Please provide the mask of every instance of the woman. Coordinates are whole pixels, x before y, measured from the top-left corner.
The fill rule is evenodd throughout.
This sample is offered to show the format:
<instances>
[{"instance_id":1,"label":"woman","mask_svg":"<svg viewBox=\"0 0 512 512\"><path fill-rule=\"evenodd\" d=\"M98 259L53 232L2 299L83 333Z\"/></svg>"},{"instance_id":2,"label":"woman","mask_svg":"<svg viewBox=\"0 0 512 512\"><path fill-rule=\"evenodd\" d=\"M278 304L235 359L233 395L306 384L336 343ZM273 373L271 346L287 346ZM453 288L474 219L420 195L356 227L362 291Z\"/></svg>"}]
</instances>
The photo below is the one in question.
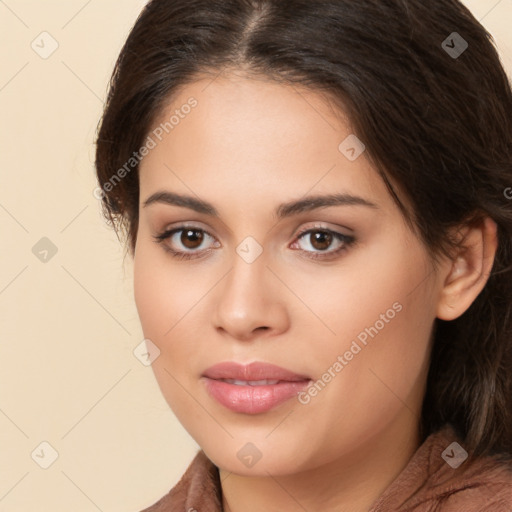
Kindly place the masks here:
<instances>
[{"instance_id":1,"label":"woman","mask_svg":"<svg viewBox=\"0 0 512 512\"><path fill-rule=\"evenodd\" d=\"M96 165L105 216L125 236L134 264L135 300L154 372L164 397L182 424L201 448L179 484L145 511L416 511L508 511L512 509L512 314L512 92L489 34L457 0L153 0L143 9L118 58L98 135Z\"/></svg>"}]
</instances>

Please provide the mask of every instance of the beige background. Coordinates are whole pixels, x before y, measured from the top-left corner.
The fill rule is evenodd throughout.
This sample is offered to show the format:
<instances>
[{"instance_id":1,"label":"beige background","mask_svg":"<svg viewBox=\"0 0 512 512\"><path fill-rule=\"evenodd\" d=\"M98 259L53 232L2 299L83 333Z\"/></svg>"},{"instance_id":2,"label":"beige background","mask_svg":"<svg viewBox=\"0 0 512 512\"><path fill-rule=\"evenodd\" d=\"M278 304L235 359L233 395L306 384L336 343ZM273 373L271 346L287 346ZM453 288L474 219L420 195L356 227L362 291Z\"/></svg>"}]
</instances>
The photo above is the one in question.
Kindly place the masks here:
<instances>
[{"instance_id":1,"label":"beige background","mask_svg":"<svg viewBox=\"0 0 512 512\"><path fill-rule=\"evenodd\" d=\"M144 366L132 353L143 338L133 299L131 259L123 260L122 248L112 230L102 222L98 201L94 198L93 141L112 67L127 34L145 2L141 0L65 0L58 1L0 0L0 110L1 114L0 229L1 236L0 299L0 512L138 511L159 499L178 481L198 448L175 418L160 393L150 366ZM464 3L494 36L510 77L512 68L512 0L468 0ZM45 236L58 248L55 255L49 252L44 263L31 250ZM59 456L46 470L39 465L51 461L51 450L40 443L47 441ZM44 60L31 46L41 53L58 43L57 51Z\"/></svg>"}]
</instances>

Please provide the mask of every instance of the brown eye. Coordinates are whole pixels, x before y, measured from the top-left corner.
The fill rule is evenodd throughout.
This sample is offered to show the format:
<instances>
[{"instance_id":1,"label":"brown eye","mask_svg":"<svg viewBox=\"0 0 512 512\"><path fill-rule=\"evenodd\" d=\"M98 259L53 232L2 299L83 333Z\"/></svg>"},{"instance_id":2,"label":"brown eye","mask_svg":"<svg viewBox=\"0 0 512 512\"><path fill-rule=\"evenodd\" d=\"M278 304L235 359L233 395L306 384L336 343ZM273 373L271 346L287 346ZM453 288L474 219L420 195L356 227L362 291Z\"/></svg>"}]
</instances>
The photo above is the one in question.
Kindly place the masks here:
<instances>
[{"instance_id":1,"label":"brown eye","mask_svg":"<svg viewBox=\"0 0 512 512\"><path fill-rule=\"evenodd\" d=\"M181 226L177 228L168 230L153 236L155 242L162 245L163 249L172 256L182 260L198 258L207 253L214 247L219 247L220 245L210 233L204 229L193 226ZM200 249L206 238L211 238L215 243L208 249Z\"/></svg>"},{"instance_id":2,"label":"brown eye","mask_svg":"<svg viewBox=\"0 0 512 512\"><path fill-rule=\"evenodd\" d=\"M204 238L204 234L200 230L192 229L183 229L180 237L180 241L183 245L185 247L189 249L197 249L202 243Z\"/></svg>"},{"instance_id":3,"label":"brown eye","mask_svg":"<svg viewBox=\"0 0 512 512\"><path fill-rule=\"evenodd\" d=\"M300 233L297 237L297 241L293 244L292 248L298 248L311 259L331 259L335 258L354 244L356 240L354 236L342 234L332 230L318 227L319 228L308 229Z\"/></svg>"},{"instance_id":4,"label":"brown eye","mask_svg":"<svg viewBox=\"0 0 512 512\"><path fill-rule=\"evenodd\" d=\"M310 234L310 239L312 247L318 250L324 250L328 248L331 244L333 240L333 236L329 232L323 231L312 231Z\"/></svg>"}]
</instances>

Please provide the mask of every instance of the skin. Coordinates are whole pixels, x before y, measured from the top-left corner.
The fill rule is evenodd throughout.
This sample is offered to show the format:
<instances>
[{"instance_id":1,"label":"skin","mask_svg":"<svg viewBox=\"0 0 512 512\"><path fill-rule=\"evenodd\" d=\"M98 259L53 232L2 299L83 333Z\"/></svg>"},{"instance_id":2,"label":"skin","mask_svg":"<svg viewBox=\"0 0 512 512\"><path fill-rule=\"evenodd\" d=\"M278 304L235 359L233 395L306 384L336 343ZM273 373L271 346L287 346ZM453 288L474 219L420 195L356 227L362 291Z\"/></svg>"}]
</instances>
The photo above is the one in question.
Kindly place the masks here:
<instances>
[{"instance_id":1,"label":"skin","mask_svg":"<svg viewBox=\"0 0 512 512\"><path fill-rule=\"evenodd\" d=\"M155 127L193 96L199 104L145 156L140 168L140 218L134 261L135 299L144 334L162 351L152 366L163 395L181 423L220 470L224 510L235 512L321 510L365 512L403 469L421 443L419 421L428 368L434 318L455 319L470 306L487 281L496 250L496 224L491 220L460 231L470 246L465 252L443 260L435 273L424 246L409 229L365 153L350 162L337 147L352 131L347 120L316 92L230 72L215 79L201 77L186 86L160 114ZM359 335L397 302L403 307L307 405L294 398L267 412L254 415L231 412L209 396L200 377L204 370L220 361L266 361L318 380ZM378 204L378 209L358 205L330 206L277 220L272 213L280 203L325 193L348 192ZM212 203L219 213L219 218L174 205L155 203L144 207L144 200L161 190L190 195ZM185 223L207 231L202 242L188 242L181 232L164 242L170 248L203 256L190 260L174 259L152 236ZM324 251L311 235L296 237L305 228L327 229L356 238L356 244L327 260L311 259L311 254L330 254L344 244L334 238ZM235 250L248 235L254 238L264 251L253 263L247 263ZM248 441L261 451L261 459L249 469L236 455Z\"/></svg>"}]
</instances>

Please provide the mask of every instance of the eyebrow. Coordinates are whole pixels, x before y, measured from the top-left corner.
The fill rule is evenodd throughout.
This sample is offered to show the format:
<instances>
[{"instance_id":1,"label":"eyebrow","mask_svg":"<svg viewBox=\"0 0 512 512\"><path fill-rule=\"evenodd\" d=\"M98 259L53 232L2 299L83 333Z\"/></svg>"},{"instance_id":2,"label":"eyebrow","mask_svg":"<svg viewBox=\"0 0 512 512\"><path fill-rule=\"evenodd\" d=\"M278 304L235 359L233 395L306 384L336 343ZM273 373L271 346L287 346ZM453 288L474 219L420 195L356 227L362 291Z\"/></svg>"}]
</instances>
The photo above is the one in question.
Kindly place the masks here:
<instances>
[{"instance_id":1,"label":"eyebrow","mask_svg":"<svg viewBox=\"0 0 512 512\"><path fill-rule=\"evenodd\" d=\"M346 193L338 193L336 194L307 196L303 198L280 204L275 210L274 216L280 219L321 208L332 206L364 206L375 209L379 209L378 205L364 198ZM144 208L155 203L185 207L200 213L216 217L220 217L217 209L211 204L205 201L191 196L183 195L166 191L158 191L151 195L143 204Z\"/></svg>"}]
</instances>

